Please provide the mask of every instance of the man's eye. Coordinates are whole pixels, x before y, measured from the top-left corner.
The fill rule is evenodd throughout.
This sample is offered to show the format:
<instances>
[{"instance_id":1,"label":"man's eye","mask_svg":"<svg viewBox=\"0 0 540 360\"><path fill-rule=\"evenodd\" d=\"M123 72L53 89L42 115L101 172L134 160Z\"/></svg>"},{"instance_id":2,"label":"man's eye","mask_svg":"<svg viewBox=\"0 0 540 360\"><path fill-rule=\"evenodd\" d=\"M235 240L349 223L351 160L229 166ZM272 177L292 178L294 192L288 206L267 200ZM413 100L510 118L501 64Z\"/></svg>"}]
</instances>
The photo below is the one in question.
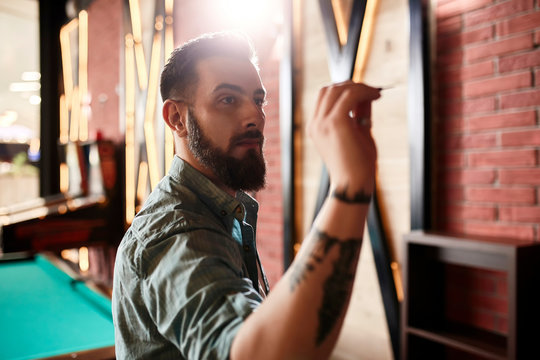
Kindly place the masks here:
<instances>
[{"instance_id":1,"label":"man's eye","mask_svg":"<svg viewBox=\"0 0 540 360\"><path fill-rule=\"evenodd\" d=\"M267 105L267 101L264 99L254 99L254 103L255 102L257 106L263 107Z\"/></svg>"},{"instance_id":2,"label":"man's eye","mask_svg":"<svg viewBox=\"0 0 540 360\"><path fill-rule=\"evenodd\" d=\"M233 104L237 101L236 100L234 96L227 96L223 98L220 101L225 104Z\"/></svg>"}]
</instances>

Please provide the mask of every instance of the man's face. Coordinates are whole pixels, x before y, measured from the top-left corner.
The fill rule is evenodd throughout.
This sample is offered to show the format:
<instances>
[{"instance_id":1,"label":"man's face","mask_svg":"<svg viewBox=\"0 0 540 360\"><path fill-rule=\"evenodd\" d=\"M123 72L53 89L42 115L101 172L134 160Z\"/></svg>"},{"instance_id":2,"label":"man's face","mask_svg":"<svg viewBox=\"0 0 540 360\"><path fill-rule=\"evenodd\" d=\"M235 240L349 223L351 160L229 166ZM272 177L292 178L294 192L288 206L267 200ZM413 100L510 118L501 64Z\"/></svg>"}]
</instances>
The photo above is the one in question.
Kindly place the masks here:
<instances>
[{"instance_id":1,"label":"man's face","mask_svg":"<svg viewBox=\"0 0 540 360\"><path fill-rule=\"evenodd\" d=\"M197 67L199 78L196 90L188 114L188 145L195 158L221 182L232 190L256 191L264 187L266 169L262 149L264 140L263 133L265 118L263 107L265 100L265 92L258 73L250 61L221 57L213 57L200 62Z\"/></svg>"}]
</instances>

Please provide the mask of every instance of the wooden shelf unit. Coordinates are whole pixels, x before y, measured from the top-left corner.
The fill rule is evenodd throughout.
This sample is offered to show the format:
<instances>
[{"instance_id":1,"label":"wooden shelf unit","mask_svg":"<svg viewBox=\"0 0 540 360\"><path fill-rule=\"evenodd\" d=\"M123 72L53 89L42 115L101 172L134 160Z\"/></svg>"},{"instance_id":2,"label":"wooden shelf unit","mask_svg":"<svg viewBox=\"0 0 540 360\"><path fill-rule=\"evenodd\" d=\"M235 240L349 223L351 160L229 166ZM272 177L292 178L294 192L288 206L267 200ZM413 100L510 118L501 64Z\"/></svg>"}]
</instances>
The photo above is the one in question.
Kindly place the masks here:
<instances>
[{"instance_id":1,"label":"wooden shelf unit","mask_svg":"<svg viewBox=\"0 0 540 360\"><path fill-rule=\"evenodd\" d=\"M516 240L457 236L439 233L416 231L404 236L403 276L405 295L402 305L401 359L413 359L540 359L540 243L527 242ZM445 317L446 300L445 295L445 278L446 264L450 264L482 269L502 271L506 274L508 289L508 332L504 335L465 325L453 323Z\"/></svg>"}]
</instances>

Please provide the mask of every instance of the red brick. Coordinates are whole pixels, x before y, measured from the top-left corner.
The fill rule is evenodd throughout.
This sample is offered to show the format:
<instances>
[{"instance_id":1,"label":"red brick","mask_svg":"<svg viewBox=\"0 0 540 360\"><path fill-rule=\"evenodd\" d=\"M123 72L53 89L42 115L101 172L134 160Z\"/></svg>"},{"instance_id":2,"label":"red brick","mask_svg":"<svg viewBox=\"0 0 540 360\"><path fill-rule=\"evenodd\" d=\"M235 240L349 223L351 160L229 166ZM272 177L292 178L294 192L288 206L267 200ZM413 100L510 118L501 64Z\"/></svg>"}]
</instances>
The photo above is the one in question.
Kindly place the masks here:
<instances>
[{"instance_id":1,"label":"red brick","mask_svg":"<svg viewBox=\"0 0 540 360\"><path fill-rule=\"evenodd\" d=\"M439 228L443 231L450 233L452 233L459 234L464 233L464 224L463 222L449 221L446 219L440 219L445 221L444 222L444 223L439 224Z\"/></svg>"},{"instance_id":2,"label":"red brick","mask_svg":"<svg viewBox=\"0 0 540 360\"><path fill-rule=\"evenodd\" d=\"M453 100L458 100L462 98L462 92L463 90L459 83L455 86L446 86L442 87L439 91L439 95L445 100L442 101Z\"/></svg>"},{"instance_id":3,"label":"red brick","mask_svg":"<svg viewBox=\"0 0 540 360\"><path fill-rule=\"evenodd\" d=\"M540 145L540 128L535 130L530 130L526 131L514 132L503 133L501 136L501 142L503 146L536 146Z\"/></svg>"},{"instance_id":4,"label":"red brick","mask_svg":"<svg viewBox=\"0 0 540 360\"><path fill-rule=\"evenodd\" d=\"M456 49L461 48L466 45L483 41L493 38L493 32L494 34L493 26L490 25L485 27L465 32L454 34L447 36L440 36L437 40L437 50L439 53L446 52L450 52Z\"/></svg>"},{"instance_id":5,"label":"red brick","mask_svg":"<svg viewBox=\"0 0 540 360\"><path fill-rule=\"evenodd\" d=\"M499 176L501 184L526 185L540 185L540 168L528 168L524 169L503 169L499 170Z\"/></svg>"},{"instance_id":6,"label":"red brick","mask_svg":"<svg viewBox=\"0 0 540 360\"><path fill-rule=\"evenodd\" d=\"M537 69L535 72L535 86L540 86L540 69Z\"/></svg>"},{"instance_id":7,"label":"red brick","mask_svg":"<svg viewBox=\"0 0 540 360\"><path fill-rule=\"evenodd\" d=\"M529 166L536 165L536 151L532 149L526 149L524 150L512 150L500 151L480 152L476 152L468 154L469 165L474 167L491 166L507 167L516 166Z\"/></svg>"},{"instance_id":8,"label":"red brick","mask_svg":"<svg viewBox=\"0 0 540 360\"><path fill-rule=\"evenodd\" d=\"M492 0L456 0L448 3L439 4L436 9L436 14L437 18L444 18L453 16L471 11L485 6L492 3Z\"/></svg>"},{"instance_id":9,"label":"red brick","mask_svg":"<svg viewBox=\"0 0 540 360\"><path fill-rule=\"evenodd\" d=\"M538 28L540 23L540 11L536 11L538 12L527 13L523 15L512 18L501 22L496 25L497 33L500 36L508 35L514 33L527 31L534 30Z\"/></svg>"},{"instance_id":10,"label":"red brick","mask_svg":"<svg viewBox=\"0 0 540 360\"><path fill-rule=\"evenodd\" d=\"M504 335L504 334L508 334L508 321L507 317L501 316L497 316L496 319L496 326L495 331L500 333Z\"/></svg>"},{"instance_id":11,"label":"red brick","mask_svg":"<svg viewBox=\"0 0 540 360\"><path fill-rule=\"evenodd\" d=\"M453 150L464 149L485 148L494 147L497 141L496 134L492 133L487 134L459 135L450 136L445 139L445 148Z\"/></svg>"},{"instance_id":12,"label":"red brick","mask_svg":"<svg viewBox=\"0 0 540 360\"><path fill-rule=\"evenodd\" d=\"M450 219L455 219L455 218L467 220L483 220L487 221L496 219L496 211L495 207L491 206L485 206L463 205L448 205L445 209L445 215Z\"/></svg>"},{"instance_id":13,"label":"red brick","mask_svg":"<svg viewBox=\"0 0 540 360\"><path fill-rule=\"evenodd\" d=\"M462 132L464 129L464 121L461 117L452 119L446 119L444 115L440 117L445 119L444 120L442 126L443 130L445 134L449 134L458 132Z\"/></svg>"},{"instance_id":14,"label":"red brick","mask_svg":"<svg viewBox=\"0 0 540 360\"><path fill-rule=\"evenodd\" d=\"M460 30L461 30L462 24L462 19L461 15L456 16L442 19L437 19L437 36L439 36L443 34L447 34L454 33Z\"/></svg>"},{"instance_id":15,"label":"red brick","mask_svg":"<svg viewBox=\"0 0 540 360\"><path fill-rule=\"evenodd\" d=\"M530 90L528 91L523 91L518 93L512 94L501 95L500 101L500 105L502 109L514 108L534 106L538 106L540 103L540 90Z\"/></svg>"},{"instance_id":16,"label":"red brick","mask_svg":"<svg viewBox=\"0 0 540 360\"><path fill-rule=\"evenodd\" d=\"M478 309L487 310L500 314L507 314L508 310L508 301L503 297L492 296L481 294L473 294L471 300L471 306Z\"/></svg>"},{"instance_id":17,"label":"red brick","mask_svg":"<svg viewBox=\"0 0 540 360\"><path fill-rule=\"evenodd\" d=\"M493 41L483 44L468 47L465 51L465 58L467 62L508 54L520 50L531 49L533 46L533 40L531 35L527 34L526 35L522 35L497 41Z\"/></svg>"},{"instance_id":18,"label":"red brick","mask_svg":"<svg viewBox=\"0 0 540 360\"><path fill-rule=\"evenodd\" d=\"M488 75L492 75L494 72L494 68L493 61L492 60L481 62L445 71L440 71L438 75L439 82L443 84L454 83L460 84L465 80L469 80L487 76ZM462 89L461 86L453 87L459 90L461 96Z\"/></svg>"},{"instance_id":19,"label":"red brick","mask_svg":"<svg viewBox=\"0 0 540 360\"><path fill-rule=\"evenodd\" d=\"M534 8L534 0L510 0L469 13L465 15L465 24L467 27L483 23L491 22L497 19L501 19L508 16L512 16L522 11Z\"/></svg>"},{"instance_id":20,"label":"red brick","mask_svg":"<svg viewBox=\"0 0 540 360\"><path fill-rule=\"evenodd\" d=\"M507 278L503 272L501 275L497 277L496 292L500 297L507 297L508 295L508 283Z\"/></svg>"},{"instance_id":21,"label":"red brick","mask_svg":"<svg viewBox=\"0 0 540 360\"><path fill-rule=\"evenodd\" d=\"M478 130L497 129L517 127L536 125L536 111L524 111L522 112L502 113L498 113L494 115L474 117L467 119L467 128L470 130Z\"/></svg>"},{"instance_id":22,"label":"red brick","mask_svg":"<svg viewBox=\"0 0 540 360\"><path fill-rule=\"evenodd\" d=\"M512 222L537 223L540 223L540 206L523 206L519 207L501 207L499 210L499 214L500 220Z\"/></svg>"},{"instance_id":23,"label":"red brick","mask_svg":"<svg viewBox=\"0 0 540 360\"><path fill-rule=\"evenodd\" d=\"M506 56L499 59L499 72L507 72L509 71L523 69L540 65L540 49L535 49L534 51L521 54Z\"/></svg>"},{"instance_id":24,"label":"red brick","mask_svg":"<svg viewBox=\"0 0 540 360\"><path fill-rule=\"evenodd\" d=\"M493 63L494 62L490 60L469 65L463 67L462 76L462 80L468 80L477 78L493 74L494 68Z\"/></svg>"},{"instance_id":25,"label":"red brick","mask_svg":"<svg viewBox=\"0 0 540 360\"><path fill-rule=\"evenodd\" d=\"M468 201L472 201L489 203L526 204L533 204L537 198L533 188L519 187L518 188L512 187L497 188L487 187L470 187L465 190L465 199Z\"/></svg>"},{"instance_id":26,"label":"red brick","mask_svg":"<svg viewBox=\"0 0 540 360\"><path fill-rule=\"evenodd\" d=\"M465 157L463 153L452 153L448 154L444 154L443 159L444 166L447 168L459 167L463 167L465 164Z\"/></svg>"},{"instance_id":27,"label":"red brick","mask_svg":"<svg viewBox=\"0 0 540 360\"><path fill-rule=\"evenodd\" d=\"M436 60L439 67L442 66L446 67L458 65L461 65L463 61L463 51L459 50L461 51L450 52L452 53L438 54L438 55Z\"/></svg>"},{"instance_id":28,"label":"red brick","mask_svg":"<svg viewBox=\"0 0 540 360\"><path fill-rule=\"evenodd\" d=\"M465 292L468 293L479 293L497 295L496 288L499 278L498 276L499 272L487 271L480 269L474 269L462 266L448 264L445 267L446 277L445 279L449 286L449 291L461 293Z\"/></svg>"},{"instance_id":29,"label":"red brick","mask_svg":"<svg viewBox=\"0 0 540 360\"><path fill-rule=\"evenodd\" d=\"M447 316L450 320L466 324L474 327L489 330L494 332L496 324L495 318L496 320L495 314L489 312L479 311L475 309L469 308L468 303L460 307L455 308L451 305L448 311ZM460 358L461 354L457 353L453 358ZM458 299L457 301L461 301L464 299Z\"/></svg>"},{"instance_id":30,"label":"red brick","mask_svg":"<svg viewBox=\"0 0 540 360\"><path fill-rule=\"evenodd\" d=\"M463 101L463 113L468 115L476 113L487 112L495 110L495 97L483 97L485 98L480 98L468 100Z\"/></svg>"},{"instance_id":31,"label":"red brick","mask_svg":"<svg viewBox=\"0 0 540 360\"><path fill-rule=\"evenodd\" d=\"M473 235L510 238L522 240L528 242L534 240L534 225L503 225L496 223L489 222L485 223L469 223L464 224L464 230L466 234Z\"/></svg>"},{"instance_id":32,"label":"red brick","mask_svg":"<svg viewBox=\"0 0 540 360\"><path fill-rule=\"evenodd\" d=\"M537 30L534 35L534 41L535 45L540 45L540 30Z\"/></svg>"},{"instance_id":33,"label":"red brick","mask_svg":"<svg viewBox=\"0 0 540 360\"><path fill-rule=\"evenodd\" d=\"M531 73L527 71L514 74L496 77L489 79L465 83L464 86L464 95L467 97L474 97L493 94L503 91L528 87L532 85Z\"/></svg>"},{"instance_id":34,"label":"red brick","mask_svg":"<svg viewBox=\"0 0 540 360\"><path fill-rule=\"evenodd\" d=\"M440 196L441 200L446 203L457 202L464 200L464 190L461 186L456 188L448 188L444 189L444 191Z\"/></svg>"},{"instance_id":35,"label":"red brick","mask_svg":"<svg viewBox=\"0 0 540 360\"><path fill-rule=\"evenodd\" d=\"M495 182L496 176L495 170L474 170L456 169L444 172L444 177L443 181L447 184L459 185L474 184L491 184Z\"/></svg>"}]
</instances>

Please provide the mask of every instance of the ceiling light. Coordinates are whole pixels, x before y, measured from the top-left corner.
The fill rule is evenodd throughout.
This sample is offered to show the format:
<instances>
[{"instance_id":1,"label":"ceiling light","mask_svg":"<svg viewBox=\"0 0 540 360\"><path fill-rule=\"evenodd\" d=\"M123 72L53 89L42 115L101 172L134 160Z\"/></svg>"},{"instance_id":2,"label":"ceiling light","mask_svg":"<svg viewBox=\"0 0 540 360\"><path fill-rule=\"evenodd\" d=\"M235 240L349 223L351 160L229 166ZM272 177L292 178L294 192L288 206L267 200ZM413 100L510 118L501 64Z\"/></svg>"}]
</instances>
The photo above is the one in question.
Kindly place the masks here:
<instances>
[{"instance_id":1,"label":"ceiling light","mask_svg":"<svg viewBox=\"0 0 540 360\"><path fill-rule=\"evenodd\" d=\"M41 97L37 95L31 95L29 99L30 104L35 105L39 105L41 102Z\"/></svg>"},{"instance_id":2,"label":"ceiling light","mask_svg":"<svg viewBox=\"0 0 540 360\"><path fill-rule=\"evenodd\" d=\"M36 91L40 90L41 84L38 82L14 82L9 85L9 90L12 92L29 92Z\"/></svg>"},{"instance_id":3,"label":"ceiling light","mask_svg":"<svg viewBox=\"0 0 540 360\"><path fill-rule=\"evenodd\" d=\"M34 71L28 71L22 73L21 78L23 81L36 81L40 80L41 76L40 72Z\"/></svg>"}]
</instances>

